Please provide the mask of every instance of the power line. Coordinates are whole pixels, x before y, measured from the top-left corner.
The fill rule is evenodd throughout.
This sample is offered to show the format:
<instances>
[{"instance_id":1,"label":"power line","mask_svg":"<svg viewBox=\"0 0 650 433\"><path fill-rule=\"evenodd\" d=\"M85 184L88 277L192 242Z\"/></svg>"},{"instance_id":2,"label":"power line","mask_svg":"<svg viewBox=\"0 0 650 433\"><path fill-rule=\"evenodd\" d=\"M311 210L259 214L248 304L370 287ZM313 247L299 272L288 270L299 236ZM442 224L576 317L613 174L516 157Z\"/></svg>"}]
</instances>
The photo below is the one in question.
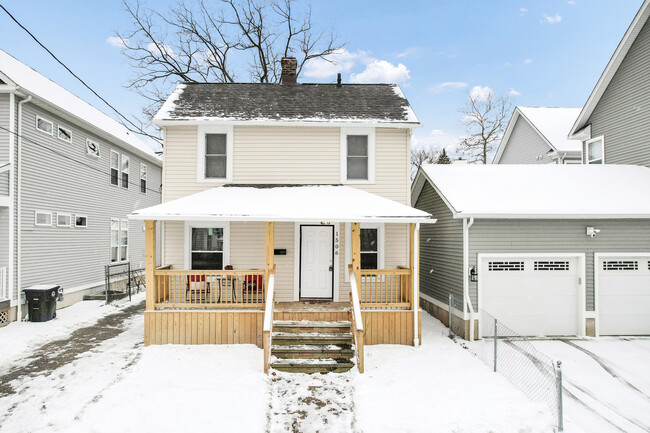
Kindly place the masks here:
<instances>
[{"instance_id":1,"label":"power line","mask_svg":"<svg viewBox=\"0 0 650 433\"><path fill-rule=\"evenodd\" d=\"M131 132L142 134L153 139L162 145L162 143L159 138L146 132L134 123L119 111L105 99L101 96L81 78L77 75L64 63L38 39L22 24L0 3L0 6L9 17L20 27L39 45L46 51L62 66L73 76L85 86L89 90L123 119L135 128L134 130L125 125L124 126Z\"/></svg>"},{"instance_id":2,"label":"power line","mask_svg":"<svg viewBox=\"0 0 650 433\"><path fill-rule=\"evenodd\" d=\"M74 162L105 175L111 176L110 170L108 173L102 170L84 162L78 160L67 155L63 153L50 148L22 135L8 129L3 126L0 126L0 130L3 130L23 139L24 140L42 148L51 152L66 159ZM138 188L142 188L140 184L134 182L128 181L127 183L132 185ZM149 191L153 192L157 194L161 194L161 192L147 187L145 189Z\"/></svg>"}]
</instances>

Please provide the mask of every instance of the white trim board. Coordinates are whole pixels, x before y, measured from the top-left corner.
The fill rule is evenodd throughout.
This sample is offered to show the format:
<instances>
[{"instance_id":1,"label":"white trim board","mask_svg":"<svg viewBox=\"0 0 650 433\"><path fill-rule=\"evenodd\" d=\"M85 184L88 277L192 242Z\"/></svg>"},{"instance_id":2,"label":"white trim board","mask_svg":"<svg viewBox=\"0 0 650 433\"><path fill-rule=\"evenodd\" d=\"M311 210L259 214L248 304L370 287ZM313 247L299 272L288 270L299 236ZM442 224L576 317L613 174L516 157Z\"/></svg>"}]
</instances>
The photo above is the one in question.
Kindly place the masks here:
<instances>
[{"instance_id":1,"label":"white trim board","mask_svg":"<svg viewBox=\"0 0 650 433\"><path fill-rule=\"evenodd\" d=\"M480 319L480 312L483 304L482 299L483 289L482 285L483 279L480 274L482 269L481 264L484 259L495 258L516 258L521 257L525 258L538 257L578 258L578 273L579 277L578 286L578 336L584 337L586 333L586 257L585 253L547 252L519 252L517 253L477 253L476 265L479 271L479 275L477 287L477 311L479 314L479 336L483 336L482 329L482 322Z\"/></svg>"},{"instance_id":2,"label":"white trim board","mask_svg":"<svg viewBox=\"0 0 650 433\"><path fill-rule=\"evenodd\" d=\"M300 235L300 225L323 225L318 221L311 221L309 222L294 222L294 280L293 301L298 302L300 299L300 258L301 254ZM334 243L333 247L334 252L333 263L333 302L339 302L340 298L339 286L340 276L340 227L339 223L333 223L334 229Z\"/></svg>"},{"instance_id":3,"label":"white trim board","mask_svg":"<svg viewBox=\"0 0 650 433\"><path fill-rule=\"evenodd\" d=\"M223 228L223 266L230 265L230 223L209 223L197 221L186 221L184 225L184 243L183 241L184 249L184 270L191 270L191 228Z\"/></svg>"}]
</instances>

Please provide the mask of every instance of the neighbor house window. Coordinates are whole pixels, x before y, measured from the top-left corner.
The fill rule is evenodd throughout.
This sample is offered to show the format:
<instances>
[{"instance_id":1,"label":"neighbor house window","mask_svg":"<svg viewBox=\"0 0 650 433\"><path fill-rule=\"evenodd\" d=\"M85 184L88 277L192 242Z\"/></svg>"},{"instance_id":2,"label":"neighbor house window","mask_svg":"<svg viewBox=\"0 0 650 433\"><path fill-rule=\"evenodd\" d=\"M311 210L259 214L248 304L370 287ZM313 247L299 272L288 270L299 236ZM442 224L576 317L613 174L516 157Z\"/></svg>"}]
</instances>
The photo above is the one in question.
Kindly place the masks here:
<instances>
[{"instance_id":1,"label":"neighbor house window","mask_svg":"<svg viewBox=\"0 0 650 433\"><path fill-rule=\"evenodd\" d=\"M100 149L98 144L93 141L89 140L86 140L87 152L87 154L98 158L100 157Z\"/></svg>"},{"instance_id":2,"label":"neighbor house window","mask_svg":"<svg viewBox=\"0 0 650 433\"><path fill-rule=\"evenodd\" d=\"M191 268L195 270L218 270L223 269L224 253L224 228L220 227L211 228L197 227L191 228Z\"/></svg>"},{"instance_id":3,"label":"neighbor house window","mask_svg":"<svg viewBox=\"0 0 650 433\"><path fill-rule=\"evenodd\" d=\"M53 130L54 130L52 122L37 116L36 119L36 129L43 132L48 134L53 135Z\"/></svg>"},{"instance_id":4,"label":"neighbor house window","mask_svg":"<svg viewBox=\"0 0 650 433\"><path fill-rule=\"evenodd\" d=\"M141 193L145 193L146 195L147 185L147 166L144 164L140 164L140 189Z\"/></svg>"},{"instance_id":5,"label":"neighbor house window","mask_svg":"<svg viewBox=\"0 0 650 433\"><path fill-rule=\"evenodd\" d=\"M61 126L58 126L57 130L57 134L58 138L66 142L71 143L72 141L72 134L70 130Z\"/></svg>"},{"instance_id":6,"label":"neighbor house window","mask_svg":"<svg viewBox=\"0 0 650 433\"><path fill-rule=\"evenodd\" d=\"M75 216L75 227L87 227L87 218L86 216L76 215Z\"/></svg>"},{"instance_id":7,"label":"neighbor house window","mask_svg":"<svg viewBox=\"0 0 650 433\"><path fill-rule=\"evenodd\" d=\"M111 262L122 262L128 260L128 220L124 219L111 219L110 225L111 233L110 240L111 258Z\"/></svg>"},{"instance_id":8,"label":"neighbor house window","mask_svg":"<svg viewBox=\"0 0 650 433\"><path fill-rule=\"evenodd\" d=\"M111 149L110 154L110 183L117 186L119 178L119 154Z\"/></svg>"},{"instance_id":9,"label":"neighbor house window","mask_svg":"<svg viewBox=\"0 0 650 433\"><path fill-rule=\"evenodd\" d=\"M593 139L586 142L586 150L587 154L586 163L589 164L604 164L604 137L599 137L594 139Z\"/></svg>"},{"instance_id":10,"label":"neighbor house window","mask_svg":"<svg viewBox=\"0 0 650 433\"><path fill-rule=\"evenodd\" d=\"M50 212L40 211L36 211L35 214L35 225L38 226L52 226L52 213Z\"/></svg>"},{"instance_id":11,"label":"neighbor house window","mask_svg":"<svg viewBox=\"0 0 650 433\"><path fill-rule=\"evenodd\" d=\"M198 131L198 159L197 176L199 181L211 181L220 182L232 180L232 149L233 131L232 127L212 127L200 127Z\"/></svg>"},{"instance_id":12,"label":"neighbor house window","mask_svg":"<svg viewBox=\"0 0 650 433\"><path fill-rule=\"evenodd\" d=\"M362 183L374 182L374 145L375 137L374 130L366 128L362 129L347 129L343 128L341 134L341 182L346 182L353 183L357 182Z\"/></svg>"},{"instance_id":13,"label":"neighbor house window","mask_svg":"<svg viewBox=\"0 0 650 433\"><path fill-rule=\"evenodd\" d=\"M361 257L361 269L378 269L379 259L379 238L378 234L379 230L376 228L361 228L360 231L361 245L360 249Z\"/></svg>"},{"instance_id":14,"label":"neighbor house window","mask_svg":"<svg viewBox=\"0 0 650 433\"><path fill-rule=\"evenodd\" d=\"M127 156L123 155L120 157L122 158L121 165L121 186L124 188L128 188L129 180L129 159Z\"/></svg>"},{"instance_id":15,"label":"neighbor house window","mask_svg":"<svg viewBox=\"0 0 650 433\"><path fill-rule=\"evenodd\" d=\"M71 225L71 214L57 213L57 226L60 227L70 227Z\"/></svg>"}]
</instances>

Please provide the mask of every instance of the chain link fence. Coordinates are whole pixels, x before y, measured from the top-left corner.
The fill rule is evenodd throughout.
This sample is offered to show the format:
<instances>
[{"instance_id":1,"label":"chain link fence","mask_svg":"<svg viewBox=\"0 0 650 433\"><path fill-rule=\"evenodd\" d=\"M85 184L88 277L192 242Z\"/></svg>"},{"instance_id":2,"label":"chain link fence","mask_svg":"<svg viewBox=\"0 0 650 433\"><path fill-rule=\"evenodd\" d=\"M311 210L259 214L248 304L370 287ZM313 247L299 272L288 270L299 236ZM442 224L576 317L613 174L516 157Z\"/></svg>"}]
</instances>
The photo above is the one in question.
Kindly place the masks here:
<instances>
[{"instance_id":1,"label":"chain link fence","mask_svg":"<svg viewBox=\"0 0 650 433\"><path fill-rule=\"evenodd\" d=\"M561 361L556 362L547 355L538 350L529 339L518 334L486 311L480 310L477 314L479 320L478 333L479 338L472 341L456 338L455 331L458 326L461 319L450 313L449 320L449 336L462 346L470 351L495 372L505 377L508 381L532 400L547 405L556 420L556 431L563 432L562 385L562 378ZM449 302L450 311L456 310L463 311L463 304L450 295Z\"/></svg>"}]
</instances>

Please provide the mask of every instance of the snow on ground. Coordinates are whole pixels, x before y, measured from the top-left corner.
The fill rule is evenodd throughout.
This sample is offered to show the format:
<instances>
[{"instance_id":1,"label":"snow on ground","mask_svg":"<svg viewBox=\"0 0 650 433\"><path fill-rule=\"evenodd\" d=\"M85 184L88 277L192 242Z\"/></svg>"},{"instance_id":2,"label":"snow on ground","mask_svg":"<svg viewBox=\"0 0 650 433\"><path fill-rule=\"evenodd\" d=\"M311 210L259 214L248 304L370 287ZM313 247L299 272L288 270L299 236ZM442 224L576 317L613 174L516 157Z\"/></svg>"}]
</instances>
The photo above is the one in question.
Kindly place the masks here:
<instances>
[{"instance_id":1,"label":"snow on ground","mask_svg":"<svg viewBox=\"0 0 650 433\"><path fill-rule=\"evenodd\" d=\"M13 322L0 329L0 373L4 370L4 366L15 363L16 359L27 355L36 348L48 342L58 339L69 337L72 332L78 328L92 324L100 318L118 311L140 301L144 300L145 293L141 292L133 295L131 303L126 299L119 300L107 305L102 301L86 301L77 303L69 307L57 310L57 318L47 322Z\"/></svg>"},{"instance_id":2,"label":"snow on ground","mask_svg":"<svg viewBox=\"0 0 650 433\"><path fill-rule=\"evenodd\" d=\"M355 383L356 394L355 399L356 418L359 429L366 432L475 432L550 432L553 428L553 420L548 409L540 404L534 404L512 386L501 376L492 372L477 358L447 337L447 328L424 312L422 318L422 347L415 347L383 345L366 347L365 374L357 376Z\"/></svg>"},{"instance_id":3,"label":"snow on ground","mask_svg":"<svg viewBox=\"0 0 650 433\"><path fill-rule=\"evenodd\" d=\"M555 359L561 359L563 364L564 410L566 423L579 425L584 431L604 433L615 432L650 432L650 369L647 364L650 359L650 338L629 338L601 337L597 339L581 340L566 340L536 341L534 345Z\"/></svg>"}]
</instances>

